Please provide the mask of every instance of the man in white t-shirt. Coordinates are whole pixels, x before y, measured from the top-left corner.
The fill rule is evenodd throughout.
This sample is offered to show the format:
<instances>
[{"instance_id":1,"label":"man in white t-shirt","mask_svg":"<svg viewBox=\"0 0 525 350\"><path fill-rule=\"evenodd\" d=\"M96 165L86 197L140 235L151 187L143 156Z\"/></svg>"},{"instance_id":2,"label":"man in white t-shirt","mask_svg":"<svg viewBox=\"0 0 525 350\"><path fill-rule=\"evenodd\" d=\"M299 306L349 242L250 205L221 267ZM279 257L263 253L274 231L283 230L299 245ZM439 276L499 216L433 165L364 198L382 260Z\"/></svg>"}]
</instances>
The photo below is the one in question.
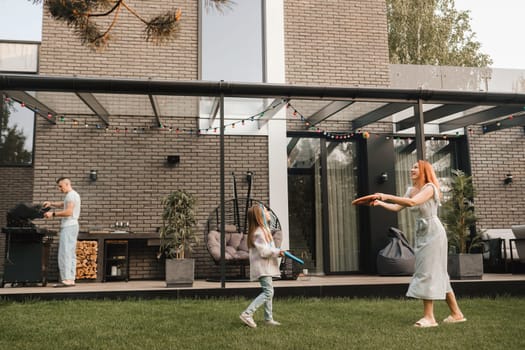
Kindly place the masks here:
<instances>
[{"instance_id":1,"label":"man in white t-shirt","mask_svg":"<svg viewBox=\"0 0 525 350\"><path fill-rule=\"evenodd\" d=\"M58 265L60 274L61 282L54 287L67 287L75 285L76 267L76 246L79 230L79 226L78 219L80 214L81 200L79 195L72 187L70 178L62 177L57 180L58 187L61 192L66 194L63 202L56 202L46 201L42 204L44 208L50 207L61 210L55 210L44 213L44 218L50 218L57 217L61 218L61 225L59 241L58 260Z\"/></svg>"}]
</instances>

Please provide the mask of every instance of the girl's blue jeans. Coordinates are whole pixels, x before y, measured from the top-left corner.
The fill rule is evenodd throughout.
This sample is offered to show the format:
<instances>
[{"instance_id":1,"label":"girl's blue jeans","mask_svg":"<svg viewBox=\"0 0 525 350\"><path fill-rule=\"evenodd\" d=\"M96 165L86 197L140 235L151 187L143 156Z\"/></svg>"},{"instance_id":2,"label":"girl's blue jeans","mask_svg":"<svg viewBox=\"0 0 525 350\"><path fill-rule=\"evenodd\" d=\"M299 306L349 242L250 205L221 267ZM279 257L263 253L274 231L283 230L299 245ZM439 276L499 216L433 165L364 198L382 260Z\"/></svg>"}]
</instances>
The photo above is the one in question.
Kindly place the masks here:
<instances>
[{"instance_id":1,"label":"girl's blue jeans","mask_svg":"<svg viewBox=\"0 0 525 350\"><path fill-rule=\"evenodd\" d=\"M271 276L266 276L258 278L263 291L255 298L245 311L248 315L253 315L260 306L264 304L264 319L267 321L273 319L272 308L273 295L274 295L273 281Z\"/></svg>"}]
</instances>

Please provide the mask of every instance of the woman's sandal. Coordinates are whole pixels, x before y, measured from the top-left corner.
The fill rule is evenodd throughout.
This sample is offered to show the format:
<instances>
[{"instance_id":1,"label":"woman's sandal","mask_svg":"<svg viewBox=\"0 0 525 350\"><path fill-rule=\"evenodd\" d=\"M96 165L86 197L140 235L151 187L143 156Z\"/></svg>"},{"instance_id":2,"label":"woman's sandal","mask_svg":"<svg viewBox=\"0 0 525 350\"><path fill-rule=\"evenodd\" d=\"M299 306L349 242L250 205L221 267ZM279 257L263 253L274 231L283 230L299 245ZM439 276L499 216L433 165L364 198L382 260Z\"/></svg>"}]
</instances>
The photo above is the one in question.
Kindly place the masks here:
<instances>
[{"instance_id":1,"label":"woman's sandal","mask_svg":"<svg viewBox=\"0 0 525 350\"><path fill-rule=\"evenodd\" d=\"M439 323L435 322L432 323L432 322L425 318L421 318L421 319L417 321L414 325L414 327L420 328L424 328L437 327Z\"/></svg>"},{"instance_id":2,"label":"woman's sandal","mask_svg":"<svg viewBox=\"0 0 525 350\"><path fill-rule=\"evenodd\" d=\"M464 317L460 318L461 319L456 319L451 315L448 316L448 317L443 320L443 323L451 324L454 323L459 323L467 321L468 320Z\"/></svg>"}]
</instances>

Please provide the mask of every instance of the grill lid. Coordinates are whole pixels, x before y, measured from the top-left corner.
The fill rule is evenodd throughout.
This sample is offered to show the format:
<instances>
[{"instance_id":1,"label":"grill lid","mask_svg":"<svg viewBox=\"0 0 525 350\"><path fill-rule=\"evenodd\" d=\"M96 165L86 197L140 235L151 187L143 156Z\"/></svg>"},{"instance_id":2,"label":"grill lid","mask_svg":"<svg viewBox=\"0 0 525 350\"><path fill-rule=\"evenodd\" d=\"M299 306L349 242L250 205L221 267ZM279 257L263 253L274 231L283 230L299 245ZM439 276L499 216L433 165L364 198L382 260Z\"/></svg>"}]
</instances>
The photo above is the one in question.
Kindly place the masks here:
<instances>
[{"instance_id":1,"label":"grill lid","mask_svg":"<svg viewBox=\"0 0 525 350\"><path fill-rule=\"evenodd\" d=\"M8 210L7 214L7 218L6 222L8 227L28 227L32 228L36 226L30 220L41 218L43 218L43 214L51 208L44 208L40 205L29 205L25 203L19 203L13 209Z\"/></svg>"}]
</instances>

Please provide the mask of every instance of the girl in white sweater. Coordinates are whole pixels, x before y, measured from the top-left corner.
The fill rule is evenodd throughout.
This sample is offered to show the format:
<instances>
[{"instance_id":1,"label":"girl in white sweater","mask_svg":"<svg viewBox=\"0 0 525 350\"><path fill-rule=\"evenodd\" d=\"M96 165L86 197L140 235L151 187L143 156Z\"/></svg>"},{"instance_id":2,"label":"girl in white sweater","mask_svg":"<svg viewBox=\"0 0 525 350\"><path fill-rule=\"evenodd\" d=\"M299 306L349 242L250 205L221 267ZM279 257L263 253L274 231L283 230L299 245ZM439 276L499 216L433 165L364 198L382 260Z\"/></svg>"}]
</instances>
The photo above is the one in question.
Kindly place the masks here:
<instances>
[{"instance_id":1,"label":"girl in white sweater","mask_svg":"<svg viewBox=\"0 0 525 350\"><path fill-rule=\"evenodd\" d=\"M281 324L273 319L272 308L272 302L274 293L273 284L273 277L280 277L278 258L284 256L284 251L276 247L271 232L267 223L271 217L269 211L262 205L256 205L249 208L247 213L248 227L248 241L250 265L250 279L253 281L259 281L263 291L257 296L240 316L240 319L251 328L255 328L257 325L253 319L253 315L258 308L264 304L264 319L266 324L274 326Z\"/></svg>"}]
</instances>

